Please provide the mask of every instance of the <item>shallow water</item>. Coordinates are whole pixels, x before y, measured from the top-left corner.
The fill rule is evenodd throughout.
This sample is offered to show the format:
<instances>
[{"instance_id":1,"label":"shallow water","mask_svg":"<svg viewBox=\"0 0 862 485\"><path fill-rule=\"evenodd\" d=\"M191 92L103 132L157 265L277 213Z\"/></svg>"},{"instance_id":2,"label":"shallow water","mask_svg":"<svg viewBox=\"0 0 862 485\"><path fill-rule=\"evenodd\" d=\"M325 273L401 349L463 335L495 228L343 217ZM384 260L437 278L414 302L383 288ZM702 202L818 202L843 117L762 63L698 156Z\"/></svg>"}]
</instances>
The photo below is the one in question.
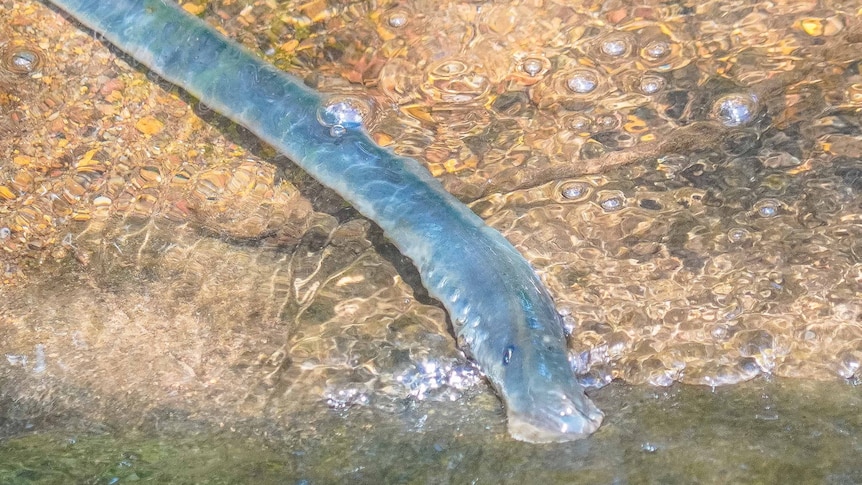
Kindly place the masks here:
<instances>
[{"instance_id":1,"label":"shallow water","mask_svg":"<svg viewBox=\"0 0 862 485\"><path fill-rule=\"evenodd\" d=\"M113 476L215 482L215 474L236 473L237 481L380 479L399 482L491 481L493 477L530 477L566 483L576 473L584 483L774 481L790 476L831 483L858 482L858 386L862 343L860 239L860 22L853 2L710 2L640 5L556 2L190 2L184 5L277 65L358 108L377 142L418 158L453 192L514 243L538 269L570 326L573 367L609 418L595 438L561 447L529 447L506 438L500 405L477 371L456 349L442 308L427 297L413 268L372 224L250 135L103 45L39 2L13 1L0 4L0 138L0 333L4 480L109 482ZM673 384L739 385L730 388L690 387ZM184 470L199 455L205 466ZM140 458L121 464L125 450ZM75 457L103 456L90 464Z\"/></svg>"},{"instance_id":2,"label":"shallow water","mask_svg":"<svg viewBox=\"0 0 862 485\"><path fill-rule=\"evenodd\" d=\"M53 414L36 419L25 418L21 403L5 410L4 430L23 425L40 430L21 433L0 445L0 480L4 483L420 483L669 483L858 483L862 477L859 409L862 404L858 389L843 383L757 381L710 390L702 387L676 385L670 388L638 387L611 384L593 397L609 416L602 428L588 440L556 445L531 445L507 439L502 411L489 412L487 395L450 403L420 403L396 414L360 407L342 413L314 405L295 412L296 424L286 427L259 418L233 423L217 424L163 409L140 416L135 430L110 419Z\"/></svg>"}]
</instances>

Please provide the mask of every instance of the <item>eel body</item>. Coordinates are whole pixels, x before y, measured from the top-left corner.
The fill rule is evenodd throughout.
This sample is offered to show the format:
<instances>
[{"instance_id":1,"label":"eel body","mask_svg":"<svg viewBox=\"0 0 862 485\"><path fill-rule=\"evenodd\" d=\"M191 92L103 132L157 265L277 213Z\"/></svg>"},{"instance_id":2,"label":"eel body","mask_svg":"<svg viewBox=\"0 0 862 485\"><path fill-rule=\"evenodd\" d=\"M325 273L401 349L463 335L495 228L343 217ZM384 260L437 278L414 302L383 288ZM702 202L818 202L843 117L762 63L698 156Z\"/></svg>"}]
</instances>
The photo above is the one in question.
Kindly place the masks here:
<instances>
[{"instance_id":1,"label":"eel body","mask_svg":"<svg viewBox=\"0 0 862 485\"><path fill-rule=\"evenodd\" d=\"M300 81L265 62L167 0L49 0L51 2L168 81L179 86L215 110L237 122L293 160L316 179L338 193L364 215L379 225L398 248L414 262L429 293L442 302L449 314L461 348L474 359L506 405L510 435L517 439L530 442L561 442L586 437L600 425L603 415L585 395L569 363L563 325L550 296L530 265L503 236L491 228L453 196L416 161L377 146L360 127L327 126L319 120L328 98L304 86Z\"/></svg>"}]
</instances>

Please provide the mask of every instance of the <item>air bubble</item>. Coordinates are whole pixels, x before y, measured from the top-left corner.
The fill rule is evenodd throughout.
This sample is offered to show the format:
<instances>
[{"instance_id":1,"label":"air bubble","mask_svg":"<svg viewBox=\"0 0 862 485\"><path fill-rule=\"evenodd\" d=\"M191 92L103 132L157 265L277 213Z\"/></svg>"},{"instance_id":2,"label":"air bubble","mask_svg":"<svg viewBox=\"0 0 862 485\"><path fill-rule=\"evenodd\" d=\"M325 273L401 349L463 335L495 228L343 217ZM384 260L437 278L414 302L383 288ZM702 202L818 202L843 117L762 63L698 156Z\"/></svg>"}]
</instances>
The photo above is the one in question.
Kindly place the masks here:
<instances>
[{"instance_id":1,"label":"air bubble","mask_svg":"<svg viewBox=\"0 0 862 485\"><path fill-rule=\"evenodd\" d=\"M641 444L641 447L642 451L649 453L654 453L658 451L658 447L654 444L649 442L645 442Z\"/></svg>"},{"instance_id":2,"label":"air bubble","mask_svg":"<svg viewBox=\"0 0 862 485\"><path fill-rule=\"evenodd\" d=\"M588 139L581 147L579 154L582 159L589 160L600 158L602 156L607 152L607 147L595 139Z\"/></svg>"},{"instance_id":3,"label":"air bubble","mask_svg":"<svg viewBox=\"0 0 862 485\"><path fill-rule=\"evenodd\" d=\"M571 114L588 112L589 107L582 104L584 102L589 102L599 97L608 90L609 84L602 74L591 68L579 66L569 69L562 69L554 70L552 74L538 82L534 88L530 90L530 98L540 109L547 108L563 108Z\"/></svg>"},{"instance_id":4,"label":"air bubble","mask_svg":"<svg viewBox=\"0 0 862 485\"><path fill-rule=\"evenodd\" d=\"M431 75L437 78L444 79L451 78L468 73L469 69L465 63L458 60L447 60L438 64L431 69L430 74Z\"/></svg>"},{"instance_id":5,"label":"air bubble","mask_svg":"<svg viewBox=\"0 0 862 485\"><path fill-rule=\"evenodd\" d=\"M602 195L599 199L599 205L607 212L614 212L622 209L625 205L625 195L618 191L614 191Z\"/></svg>"},{"instance_id":6,"label":"air bubble","mask_svg":"<svg viewBox=\"0 0 862 485\"><path fill-rule=\"evenodd\" d=\"M539 59L535 58L528 58L523 61L521 66L523 71L532 77L537 76L544 68L543 62Z\"/></svg>"},{"instance_id":7,"label":"air bubble","mask_svg":"<svg viewBox=\"0 0 862 485\"><path fill-rule=\"evenodd\" d=\"M424 360L415 364L396 377L397 381L407 387L411 395L418 400L424 400L430 398L438 398L448 395L455 396L457 392L475 385L480 377L473 367L466 367L450 362Z\"/></svg>"},{"instance_id":8,"label":"air bubble","mask_svg":"<svg viewBox=\"0 0 862 485\"><path fill-rule=\"evenodd\" d=\"M583 69L579 69L571 73L566 82L566 86L573 92L580 94L587 94L593 92L598 85L598 77L594 71Z\"/></svg>"},{"instance_id":9,"label":"air bubble","mask_svg":"<svg viewBox=\"0 0 862 485\"><path fill-rule=\"evenodd\" d=\"M540 81L548 72L551 68L551 61L540 52L516 52L514 55L514 69L512 73L511 79L515 80L524 85L531 85Z\"/></svg>"},{"instance_id":10,"label":"air bubble","mask_svg":"<svg viewBox=\"0 0 862 485\"><path fill-rule=\"evenodd\" d=\"M404 26L408 22L408 17L407 13L403 11L398 10L392 12L388 15L387 22L390 27L396 28L400 28Z\"/></svg>"},{"instance_id":11,"label":"air bubble","mask_svg":"<svg viewBox=\"0 0 862 485\"><path fill-rule=\"evenodd\" d=\"M712 111L713 117L727 127L735 127L749 124L754 118L759 109L759 104L756 96L748 94L730 94L720 98L714 103Z\"/></svg>"},{"instance_id":12,"label":"air bubble","mask_svg":"<svg viewBox=\"0 0 862 485\"><path fill-rule=\"evenodd\" d=\"M611 62L618 62L631 54L633 48L634 42L632 35L622 32L613 32L598 39L591 49L593 52L593 57L602 63Z\"/></svg>"},{"instance_id":13,"label":"air bubble","mask_svg":"<svg viewBox=\"0 0 862 485\"><path fill-rule=\"evenodd\" d=\"M727 235L729 241L733 243L737 243L745 241L751 236L748 230L743 228L732 228Z\"/></svg>"},{"instance_id":14,"label":"air bubble","mask_svg":"<svg viewBox=\"0 0 862 485\"><path fill-rule=\"evenodd\" d=\"M360 129L367 124L371 117L372 111L371 106L366 102L360 98L349 96L337 96L328 100L318 111L318 121L324 126L329 128L332 136L342 136L347 130L356 129Z\"/></svg>"},{"instance_id":15,"label":"air bubble","mask_svg":"<svg viewBox=\"0 0 862 485\"><path fill-rule=\"evenodd\" d=\"M643 57L653 60L658 60L670 54L671 48L668 42L660 40L656 40L651 42L644 47L641 52Z\"/></svg>"},{"instance_id":16,"label":"air bubble","mask_svg":"<svg viewBox=\"0 0 862 485\"><path fill-rule=\"evenodd\" d=\"M582 199L589 193L590 189L589 185L583 182L570 182L563 185L560 190L560 194L567 200L575 200Z\"/></svg>"},{"instance_id":17,"label":"air bubble","mask_svg":"<svg viewBox=\"0 0 862 485\"><path fill-rule=\"evenodd\" d=\"M629 51L629 47L624 39L610 39L602 42L601 49L603 53L610 56L617 57L621 56L625 54Z\"/></svg>"},{"instance_id":18,"label":"air bubble","mask_svg":"<svg viewBox=\"0 0 862 485\"><path fill-rule=\"evenodd\" d=\"M573 130L579 133L584 133L589 132L592 124L591 118L583 115L573 115L568 121L568 127Z\"/></svg>"},{"instance_id":19,"label":"air bubble","mask_svg":"<svg viewBox=\"0 0 862 485\"><path fill-rule=\"evenodd\" d=\"M614 211L619 210L622 206L622 201L617 198L611 198L601 201L601 205L604 210L609 211Z\"/></svg>"},{"instance_id":20,"label":"air bubble","mask_svg":"<svg viewBox=\"0 0 862 485\"><path fill-rule=\"evenodd\" d=\"M639 86L640 91L644 94L649 95L654 94L658 92L664 87L665 83L664 77L657 76L647 75L642 77Z\"/></svg>"},{"instance_id":21,"label":"air bubble","mask_svg":"<svg viewBox=\"0 0 862 485\"><path fill-rule=\"evenodd\" d=\"M23 75L33 74L39 70L44 62L45 56L43 52L38 48L23 41L14 41L4 45L0 51L0 65L5 70L14 74Z\"/></svg>"},{"instance_id":22,"label":"air bubble","mask_svg":"<svg viewBox=\"0 0 862 485\"><path fill-rule=\"evenodd\" d=\"M781 205L780 202L774 199L764 199L755 204L755 209L760 216L764 218L770 218L778 215L779 211Z\"/></svg>"},{"instance_id":23,"label":"air bubble","mask_svg":"<svg viewBox=\"0 0 862 485\"><path fill-rule=\"evenodd\" d=\"M22 72L33 72L36 68L38 61L37 55L31 51L22 50L14 53L11 58L11 62L14 67Z\"/></svg>"},{"instance_id":24,"label":"air bubble","mask_svg":"<svg viewBox=\"0 0 862 485\"><path fill-rule=\"evenodd\" d=\"M616 129L620 126L620 121L618 117L614 115L610 114L605 114L596 117L595 124L598 130L603 131L611 131Z\"/></svg>"},{"instance_id":25,"label":"air bubble","mask_svg":"<svg viewBox=\"0 0 862 485\"><path fill-rule=\"evenodd\" d=\"M729 333L727 326L719 325L714 328L710 331L710 335L715 339L720 341L724 340L728 337Z\"/></svg>"},{"instance_id":26,"label":"air bubble","mask_svg":"<svg viewBox=\"0 0 862 485\"><path fill-rule=\"evenodd\" d=\"M758 375L761 371L761 367L754 358L749 357L741 358L737 365L740 371L746 376L750 378Z\"/></svg>"},{"instance_id":27,"label":"air bubble","mask_svg":"<svg viewBox=\"0 0 862 485\"><path fill-rule=\"evenodd\" d=\"M837 371L840 376L846 379L850 379L857 375L860 368L860 359L856 352L850 351L846 351L839 355L839 363Z\"/></svg>"}]
</instances>

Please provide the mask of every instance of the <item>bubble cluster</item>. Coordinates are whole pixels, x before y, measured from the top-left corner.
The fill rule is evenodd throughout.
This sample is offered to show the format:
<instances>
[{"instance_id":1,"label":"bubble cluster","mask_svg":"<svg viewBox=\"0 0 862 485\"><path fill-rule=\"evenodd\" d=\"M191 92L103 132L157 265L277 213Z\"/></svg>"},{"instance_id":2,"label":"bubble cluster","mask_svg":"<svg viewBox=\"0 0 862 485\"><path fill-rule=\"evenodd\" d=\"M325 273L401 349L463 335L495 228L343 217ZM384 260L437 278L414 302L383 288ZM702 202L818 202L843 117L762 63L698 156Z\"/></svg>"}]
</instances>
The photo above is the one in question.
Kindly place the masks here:
<instances>
[{"instance_id":1,"label":"bubble cluster","mask_svg":"<svg viewBox=\"0 0 862 485\"><path fill-rule=\"evenodd\" d=\"M861 306L855 303L857 283L844 279L844 273L860 276L855 257L848 258L852 238L862 234L846 217L857 210L862 191L847 192L839 208L828 204L806 204L803 200L824 200L846 183L839 181L849 165L825 166L776 182L779 173L794 170L794 166L757 166L752 159L729 161L720 151L707 155L675 155L595 176L588 183L578 179L517 191L482 214L524 251L549 262L542 274L558 297L567 303L566 312L579 317L572 327L573 367L585 375L582 382L600 385L614 378L663 386L679 381L709 385L733 384L763 374L857 378L862 350ZM553 189L558 195L543 203L538 195ZM659 164L677 167L667 174L655 170ZM709 190L696 189L705 183Z\"/></svg>"},{"instance_id":2,"label":"bubble cluster","mask_svg":"<svg viewBox=\"0 0 862 485\"><path fill-rule=\"evenodd\" d=\"M481 381L481 376L475 367L457 362L437 361L425 360L396 376L395 379L409 390L410 395L417 400L435 399L456 400L464 390L474 386Z\"/></svg>"},{"instance_id":3,"label":"bubble cluster","mask_svg":"<svg viewBox=\"0 0 862 485\"><path fill-rule=\"evenodd\" d=\"M554 0L539 7L505 2L478 9L463 3L362 5L343 9L326 0L315 8L290 2L271 11L273 31L283 33L275 57L284 57L289 68L303 76L339 77L382 97L376 103L393 109L370 133L399 152L428 158L428 165L450 191L468 199L496 188L514 188L535 182L514 175L516 167L528 161L537 171L571 177L628 160L627 149L656 150L655 146L671 139L693 149L711 143L726 129L760 129L760 121L815 112L791 102L857 103L854 87L862 83L841 68L811 68L834 53L827 44L851 46L854 41L848 21L831 2L816 12L807 7L753 5L747 12L723 1L714 7L724 12L717 18L712 9L570 5ZM595 120L600 113L612 113L622 121L614 130L571 128L566 123L576 113ZM716 123L715 137L694 134L708 123ZM835 91L825 98L815 93L808 97L792 90ZM295 11L326 10L332 16L298 15ZM257 12L262 30L266 25L267 6ZM789 82L791 71L812 79ZM280 28L286 17L299 31ZM821 83L815 78L823 73L836 82ZM453 109L468 115L457 123ZM807 56L793 56L787 52L805 52ZM575 164L582 156L592 162Z\"/></svg>"},{"instance_id":4,"label":"bubble cluster","mask_svg":"<svg viewBox=\"0 0 862 485\"><path fill-rule=\"evenodd\" d=\"M860 293L859 152L862 81L857 65L859 20L835 2L738 4L723 2L700 7L558 2L477 4L468 2L343 3L325 2L260 2L247 11L241 2L218 2L220 28L331 97L316 115L333 137L360 128L391 150L418 158L456 197L476 201L472 207L518 246L546 280L556 300L568 306L572 363L586 384L600 386L615 378L664 386L676 380L718 386L763 374L859 380L862 351ZM273 281L273 293L308 302L308 308L290 307L271 321L295 318L302 333L291 335L292 376L338 407L382 405L380 397L445 398L467 388L450 384L461 365L439 308L405 300L407 294L390 266L375 256L361 228L343 227L299 202L292 185L277 182L273 169L241 147L257 143L240 135L225 142L189 109L188 103L152 85L86 36L41 32L29 39L16 37L41 26L18 12L14 32L8 31L0 60L0 80L5 88L0 134L8 135L0 175L0 243L4 283L35 269L20 261L69 258L83 266L109 257L79 235L84 232L134 259L152 221L170 221L225 238L264 240L279 247L335 241L351 249L323 258L318 247L300 246L291 270L247 279L249 289L258 281ZM178 257L166 236L160 246L190 278L177 292L200 286L215 262ZM71 64L64 52L99 52ZM336 273L326 292L311 289ZM344 208L341 202L321 202L335 214ZM361 334L371 320L385 323ZM252 257L236 250L241 263Z\"/></svg>"}]
</instances>

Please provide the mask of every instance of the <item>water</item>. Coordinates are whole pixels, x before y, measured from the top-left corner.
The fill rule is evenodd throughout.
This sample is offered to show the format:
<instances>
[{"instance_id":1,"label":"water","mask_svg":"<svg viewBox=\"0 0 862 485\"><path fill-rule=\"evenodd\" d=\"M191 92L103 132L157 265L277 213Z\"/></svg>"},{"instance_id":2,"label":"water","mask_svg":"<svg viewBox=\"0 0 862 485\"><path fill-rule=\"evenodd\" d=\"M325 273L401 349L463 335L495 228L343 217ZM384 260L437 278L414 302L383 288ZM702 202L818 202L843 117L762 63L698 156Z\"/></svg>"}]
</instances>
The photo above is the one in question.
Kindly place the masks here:
<instances>
[{"instance_id":1,"label":"water","mask_svg":"<svg viewBox=\"0 0 862 485\"><path fill-rule=\"evenodd\" d=\"M379 143L418 159L531 260L552 292L570 330L571 361L609 418L594 439L561 447L531 447L508 440L498 400L456 348L441 307L428 299L413 269L371 224L254 138L93 40L38 2L4 2L0 36L0 218L0 381L2 385L4 480L61 482L141 479L217 482L218 473L236 472L237 481L382 479L410 482L532 477L563 483L576 474L586 483L669 481L777 481L787 466L794 476L835 483L859 482L857 388L862 351L860 241L858 7L851 2L727 2L638 5L556 2L275 2L186 4L272 62L333 96L332 127L361 122ZM67 475L54 477L39 456ZM140 458L121 466L126 449ZM96 468L78 457L101 456ZM202 468L182 468L202 455Z\"/></svg>"},{"instance_id":2,"label":"water","mask_svg":"<svg viewBox=\"0 0 862 485\"><path fill-rule=\"evenodd\" d=\"M295 411L290 427L260 418L216 423L167 409L136 416L136 428L109 426L116 421L80 422L75 415L47 414L40 420L27 419L21 410L4 421L5 431L27 424L40 429L3 442L0 457L0 480L4 483L123 483L332 483L355 482L396 483L512 483L516 482L571 483L858 483L862 476L857 457L862 448L858 434L860 401L858 389L841 383L798 382L789 388L785 383L759 381L712 390L702 387L642 388L613 384L595 395L597 404L610 414L602 428L587 441L541 446L507 440L502 412L487 412L494 399L483 396L454 403L420 403L398 414L377 412L364 406L336 413L318 405Z\"/></svg>"}]
</instances>

